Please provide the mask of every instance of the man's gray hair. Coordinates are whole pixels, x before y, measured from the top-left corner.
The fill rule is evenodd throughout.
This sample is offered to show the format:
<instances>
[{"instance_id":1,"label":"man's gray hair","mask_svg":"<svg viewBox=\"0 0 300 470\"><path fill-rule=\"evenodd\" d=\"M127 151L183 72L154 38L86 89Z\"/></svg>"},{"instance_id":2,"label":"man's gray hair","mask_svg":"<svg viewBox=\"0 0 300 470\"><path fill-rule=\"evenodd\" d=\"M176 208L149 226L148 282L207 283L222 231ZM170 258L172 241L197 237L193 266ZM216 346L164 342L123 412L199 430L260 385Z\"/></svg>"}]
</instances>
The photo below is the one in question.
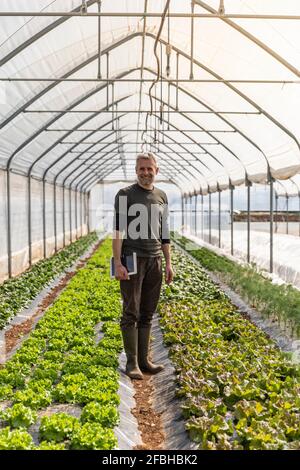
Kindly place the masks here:
<instances>
[{"instance_id":1,"label":"man's gray hair","mask_svg":"<svg viewBox=\"0 0 300 470\"><path fill-rule=\"evenodd\" d=\"M136 168L139 160L144 159L149 160L153 160L155 164L156 167L158 167L157 157L151 152L144 152L146 153L141 153L137 155L136 160Z\"/></svg>"}]
</instances>

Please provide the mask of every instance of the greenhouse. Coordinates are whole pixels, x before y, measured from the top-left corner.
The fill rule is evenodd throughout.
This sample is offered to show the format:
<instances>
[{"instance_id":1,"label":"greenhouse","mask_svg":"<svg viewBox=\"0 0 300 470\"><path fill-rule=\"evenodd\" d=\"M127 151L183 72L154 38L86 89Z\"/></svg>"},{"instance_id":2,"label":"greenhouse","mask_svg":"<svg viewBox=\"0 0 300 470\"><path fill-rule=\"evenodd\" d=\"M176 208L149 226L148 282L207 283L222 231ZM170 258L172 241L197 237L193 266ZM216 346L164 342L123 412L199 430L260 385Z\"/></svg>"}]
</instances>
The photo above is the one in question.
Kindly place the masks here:
<instances>
[{"instance_id":1,"label":"greenhouse","mask_svg":"<svg viewBox=\"0 0 300 470\"><path fill-rule=\"evenodd\" d=\"M0 9L0 450L55 450L149 451L195 452L213 450L300 450L300 132L298 117L300 102L300 10L298 0L264 2L257 0L115 0L1 0ZM125 222L121 197L126 197Z\"/></svg>"}]
</instances>

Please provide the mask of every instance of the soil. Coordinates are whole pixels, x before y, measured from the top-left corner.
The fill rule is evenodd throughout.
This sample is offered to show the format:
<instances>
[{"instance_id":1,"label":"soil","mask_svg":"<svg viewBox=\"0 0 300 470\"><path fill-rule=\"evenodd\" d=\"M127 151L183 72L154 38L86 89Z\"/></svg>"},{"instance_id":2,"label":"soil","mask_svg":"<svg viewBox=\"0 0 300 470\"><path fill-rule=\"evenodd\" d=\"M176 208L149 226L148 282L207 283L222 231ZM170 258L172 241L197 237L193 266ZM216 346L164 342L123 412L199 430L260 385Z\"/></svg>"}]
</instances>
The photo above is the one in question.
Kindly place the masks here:
<instances>
[{"instance_id":1,"label":"soil","mask_svg":"<svg viewBox=\"0 0 300 470\"><path fill-rule=\"evenodd\" d=\"M133 448L133 450L161 450L164 448L165 436L163 429L161 417L161 413L156 413L152 406L152 399L154 392L154 386L152 380L152 375L144 373L144 380L132 380L135 391L134 397L136 402L136 407L130 410L137 420L138 424L138 428L140 431L143 444Z\"/></svg>"}]
</instances>

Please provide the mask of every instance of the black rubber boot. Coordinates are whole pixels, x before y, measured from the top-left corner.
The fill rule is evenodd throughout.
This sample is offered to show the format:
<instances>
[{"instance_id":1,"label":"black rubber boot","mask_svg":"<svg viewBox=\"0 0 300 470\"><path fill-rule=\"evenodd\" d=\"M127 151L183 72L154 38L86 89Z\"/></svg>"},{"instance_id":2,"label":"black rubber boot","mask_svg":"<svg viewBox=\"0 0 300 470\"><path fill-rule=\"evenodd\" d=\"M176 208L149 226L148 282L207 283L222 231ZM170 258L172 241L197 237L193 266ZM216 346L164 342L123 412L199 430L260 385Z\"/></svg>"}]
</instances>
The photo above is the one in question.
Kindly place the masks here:
<instances>
[{"instance_id":1,"label":"black rubber boot","mask_svg":"<svg viewBox=\"0 0 300 470\"><path fill-rule=\"evenodd\" d=\"M130 377L131 379L135 379L142 380L143 376L138 364L137 357L138 330L135 326L130 328L122 329L122 333L125 352L127 357L126 371L126 375Z\"/></svg>"},{"instance_id":2,"label":"black rubber boot","mask_svg":"<svg viewBox=\"0 0 300 470\"><path fill-rule=\"evenodd\" d=\"M150 373L151 374L156 374L164 369L164 366L161 364L155 364L150 361L148 356L150 343L151 327L144 327L138 329L138 360L139 366L141 371Z\"/></svg>"}]
</instances>

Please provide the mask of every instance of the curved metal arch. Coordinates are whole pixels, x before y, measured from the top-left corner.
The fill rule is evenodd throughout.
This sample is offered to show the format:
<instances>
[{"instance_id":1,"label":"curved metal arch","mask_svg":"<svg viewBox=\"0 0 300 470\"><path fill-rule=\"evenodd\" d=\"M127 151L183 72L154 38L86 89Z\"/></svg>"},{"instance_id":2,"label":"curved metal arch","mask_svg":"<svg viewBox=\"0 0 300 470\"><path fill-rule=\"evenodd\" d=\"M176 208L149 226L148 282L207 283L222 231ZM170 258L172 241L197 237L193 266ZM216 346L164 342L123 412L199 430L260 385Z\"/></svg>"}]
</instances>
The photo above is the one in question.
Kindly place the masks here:
<instances>
[{"instance_id":1,"label":"curved metal arch","mask_svg":"<svg viewBox=\"0 0 300 470\"><path fill-rule=\"evenodd\" d=\"M246 30L237 24L233 21L225 17L220 16L219 19L226 23L231 27L236 30L252 42L253 42L276 60L294 74L298 77L300 77L300 73L298 69L297 69L272 49L265 44ZM219 13L215 9L208 5L204 2L200 0L194 0L194 3L199 6L213 14Z\"/></svg>"},{"instance_id":2,"label":"curved metal arch","mask_svg":"<svg viewBox=\"0 0 300 470\"><path fill-rule=\"evenodd\" d=\"M180 190L182 193L182 189L180 186L180 178L178 179L179 183L176 182L176 179L173 174L168 171L169 167L163 163L165 162L163 161L159 164L161 168L161 164L162 164L163 170L162 174L164 174L164 173L170 177L171 175L171 179L174 178L174 180L172 181ZM190 181L188 177L184 175L180 175L186 182L185 184L189 182ZM91 173L90 173L84 177L83 180L84 180L90 176L91 176ZM76 185L78 188L79 183L82 184L82 180ZM83 185L81 189L82 191L83 189ZM111 172L110 169L108 174ZM98 177L95 179L99 179ZM116 166L115 170L117 168ZM160 152L163 153L165 152ZM201 174L200 171L199 173Z\"/></svg>"},{"instance_id":3,"label":"curved metal arch","mask_svg":"<svg viewBox=\"0 0 300 470\"><path fill-rule=\"evenodd\" d=\"M80 173L74 177L73 181L72 179L72 184L79 178L81 178L81 180L77 182L76 187L78 187L84 179L88 178L90 175L95 174L96 171L103 167L103 169L107 168L107 170L112 163L118 163L119 166L120 164L120 160L116 161L117 157L119 160L119 154L116 154L112 156L111 155L115 153L115 149L119 148L118 147L117 145L115 148L109 150L105 155L100 157L98 161L99 164L95 167L93 168L91 167L97 163L98 162L93 162ZM110 163L110 165L106 166L107 161L108 162ZM88 174L84 173L88 172ZM71 188L71 186L68 187Z\"/></svg>"},{"instance_id":4,"label":"curved metal arch","mask_svg":"<svg viewBox=\"0 0 300 470\"><path fill-rule=\"evenodd\" d=\"M104 155L100 155L99 159L95 161L92 161L89 166L85 166L84 170L80 173L75 175L69 185L70 189L74 183L82 174L90 169L94 170L95 168L91 168L98 162L102 163L101 164L100 166L110 160L105 159L106 155L111 155L111 154L116 152L115 148L116 149L120 148L118 143L113 149L109 149ZM85 163L89 161L89 159L94 157L98 155L100 151L96 151L93 155L93 156L82 162L80 164L76 169L76 173L81 167L85 165ZM68 174L64 179L62 184L65 186L66 181L71 175L72 174ZM113 144L117 143L114 141L102 148L101 150L102 150ZM119 152L117 152L117 155L119 155ZM113 158L115 158L115 154Z\"/></svg>"},{"instance_id":5,"label":"curved metal arch","mask_svg":"<svg viewBox=\"0 0 300 470\"><path fill-rule=\"evenodd\" d=\"M70 162L67 164L61 169L59 171L56 175L54 179L54 182L56 182L57 178L70 166L75 162L83 155L92 148L97 145L99 145L103 139L107 138L107 135L103 137L96 143L90 145L86 150L82 152ZM64 185L67 179L79 169L83 164L91 158L88 158L87 160L80 162L80 163L75 169L71 170L71 172L66 175L64 179L62 184ZM102 150L106 148L110 145L116 143L116 141L112 141L100 149ZM98 155L96 154L100 151L96 151L93 155ZM112 131L113 134L116 131Z\"/></svg>"},{"instance_id":6,"label":"curved metal arch","mask_svg":"<svg viewBox=\"0 0 300 470\"><path fill-rule=\"evenodd\" d=\"M93 131L86 136L79 142L69 149L54 162L48 168L44 173L43 178L45 178L47 172L51 168L69 153L69 152L86 139L91 137L98 130ZM221 166L225 169L227 174L227 170L217 158L205 149L204 149L190 136L182 131L177 128L178 127L171 125L184 135L195 144L199 146L212 158ZM181 112L178 112L187 119L191 121L191 122L202 130L205 129L192 119ZM95 116L91 116L76 126L79 127L86 123L88 120L93 118ZM191 151L192 156L193 154L197 160L203 164L195 155ZM129 95L122 99L126 99L133 95ZM240 161L237 156L233 154L238 161ZM55 146L54 144L51 147L52 150ZM47 151L42 155L45 156L48 151ZM89 149L93 147L93 145L89 147ZM111 106L115 103L110 103ZM198 171L198 170L195 166L195 170ZM73 162L77 160L76 157ZM157 100L161 101L158 97ZM183 145L182 147L187 150ZM226 148L225 144L223 148ZM54 178L56 179L58 175ZM228 174L229 181L230 178ZM164 120L163 118L164 122L167 122ZM58 142L61 140L57 141Z\"/></svg>"},{"instance_id":7,"label":"curved metal arch","mask_svg":"<svg viewBox=\"0 0 300 470\"><path fill-rule=\"evenodd\" d=\"M92 184L86 188L85 187L88 183L89 182L85 182L83 185L83 186L84 191L90 191L90 190L99 179L99 178L98 174L96 177L94 176L91 177L90 180L93 180ZM179 186L177 182L176 184L176 181L172 180L172 176L171 178L169 178L170 183L174 184L181 192L181 190ZM105 178L106 175L107 177L107 173L105 176L101 176L101 178ZM104 183L106 182L102 179L101 181ZM164 172L166 172L165 169ZM118 182L118 180L115 181ZM94 177L94 181L93 179ZM167 173L166 174L167 176Z\"/></svg>"},{"instance_id":8,"label":"curved metal arch","mask_svg":"<svg viewBox=\"0 0 300 470\"><path fill-rule=\"evenodd\" d=\"M45 35L71 18L72 17L62 17L56 20L23 43L0 60L0 67L7 63L10 60L20 53L28 47L30 46L36 41L41 38ZM87 0L87 7L88 7L96 3L99 0ZM70 12L80 12L82 4L78 6Z\"/></svg>"},{"instance_id":9,"label":"curved metal arch","mask_svg":"<svg viewBox=\"0 0 300 470\"><path fill-rule=\"evenodd\" d=\"M251 139L242 131L236 127L236 126L223 116L222 116L216 112L213 108L206 104L200 99L197 97L193 95L187 90L179 86L178 85L178 89L196 101L210 111L215 115L221 120L234 129L235 132L237 133L246 140L252 145L260 152L262 153L262 155L265 159L268 166L267 158L265 154L261 148ZM214 136L211 137L213 137L223 146L238 159L245 170L246 175L247 173L246 169L242 161L229 149L225 146L223 142L222 142ZM175 86L175 85L172 81L170 84L171 86ZM205 131L207 134L211 136L210 132Z\"/></svg>"},{"instance_id":10,"label":"curved metal arch","mask_svg":"<svg viewBox=\"0 0 300 470\"><path fill-rule=\"evenodd\" d=\"M21 150L29 144L50 126L54 124L58 120L69 111L83 102L95 94L105 89L107 85L101 85L101 86L89 91L85 96L81 96L77 99L69 106L66 109L62 114L53 118L38 130L20 146L16 149L10 157L7 163L7 169L9 169L11 165L13 160ZM67 137L78 128L83 125L95 116L92 116L82 121L80 125L74 126L73 130L67 133L62 137L61 137L55 142L34 161L30 167L28 174L30 175L36 163L39 161L50 151L63 139ZM136 68L130 69L116 76L116 78L121 78L140 69L137 66ZM122 101L121 99L111 104L116 104ZM148 70L154 73L151 69ZM94 114L97 115L98 112Z\"/></svg>"},{"instance_id":11,"label":"curved metal arch","mask_svg":"<svg viewBox=\"0 0 300 470\"><path fill-rule=\"evenodd\" d=\"M276 119L272 115L266 111L253 100L246 95L246 94L242 92L229 82L225 80L218 74L203 64L199 61L193 58L193 63L213 76L218 80L222 80L222 84L228 87L235 93L246 101L255 108L261 114L262 114L285 133L291 137L291 139L295 141L300 152L300 144L298 140L294 134L288 129L284 126ZM191 60L188 54L180 50L176 46L172 45L173 50L189 60ZM167 42L160 38L160 40L166 47ZM148 33L148 35L154 38L156 36L151 34L153 33Z\"/></svg>"},{"instance_id":12,"label":"curved metal arch","mask_svg":"<svg viewBox=\"0 0 300 470\"><path fill-rule=\"evenodd\" d=\"M166 147L171 151L180 156L183 160L187 162L193 167L197 174L198 172L205 180L205 177L203 173L196 167L192 163L191 161L183 157L182 156L180 153L174 151L168 144L169 143L161 142L160 144ZM199 162L200 163L210 172L213 173L210 169L210 168L205 165L200 159ZM162 154L166 155L166 153L160 150L155 150L159 153L164 153ZM194 179L194 174L190 171L188 171L191 175ZM163 135L165 136L165 134L164 132L160 130L159 132ZM184 171L187 171L187 168L183 166L182 167ZM194 153L190 152L191 155L194 155L192 154ZM155 143L151 145L154 145L155 147ZM176 142L173 140L172 138L173 142Z\"/></svg>"},{"instance_id":13,"label":"curved metal arch","mask_svg":"<svg viewBox=\"0 0 300 470\"><path fill-rule=\"evenodd\" d=\"M86 94L82 95L77 99L61 113L53 118L44 125L39 129L17 148L13 153L8 160L6 169L9 169L13 161L20 151L23 149L45 131L48 127L52 125L63 116L75 107L79 105L87 99L99 92L103 91L106 87L106 85L102 85L90 91ZM137 70L135 69L131 69L127 71L120 74L115 78L121 78L126 75ZM57 141L58 142L63 138L67 137L76 129L76 125L73 130L69 132L64 136L59 138ZM51 151L54 147L50 146L49 151ZM101 111L107 109L104 106ZM100 114L98 110L95 115ZM37 162L39 160L36 160L33 165ZM85 122L83 120L82 126Z\"/></svg>"},{"instance_id":14,"label":"curved metal arch","mask_svg":"<svg viewBox=\"0 0 300 470\"><path fill-rule=\"evenodd\" d=\"M272 49L242 27L238 25L228 18L219 16L219 19L238 31L241 34L261 48L275 59L282 65L298 77L300 76L300 71L288 62L281 56ZM61 17L40 31L8 54L0 60L0 67L13 58L29 46L42 37L71 18L72 17ZM199 6L213 14L217 14L219 12L201 0L194 0L194 4ZM86 2L88 7L96 3L99 0L87 0ZM70 11L75 12L80 11L81 5Z\"/></svg>"},{"instance_id":15,"label":"curved metal arch","mask_svg":"<svg viewBox=\"0 0 300 470\"><path fill-rule=\"evenodd\" d=\"M111 120L106 122L100 126L94 131L87 136L87 137L83 138L66 151L61 155L46 168L43 174L42 178L45 179L49 170L58 163L67 155L74 149L84 141L84 140L105 127L109 124L113 122L114 122L115 118ZM82 121L78 126L82 125L88 121L89 120L94 118L95 116L92 116L86 120ZM83 154L84 152L80 153L78 157L73 160L73 162ZM98 143L102 140L107 137L107 133L103 138L100 139ZM56 181L57 177L61 172L60 170L59 173L56 175L54 180ZM100 113L98 112L97 112L96 117ZM48 151L47 152L42 155L45 156ZM59 142L56 142L55 146ZM86 152L89 149L85 149ZM109 134L109 128L107 131L108 131Z\"/></svg>"},{"instance_id":16,"label":"curved metal arch","mask_svg":"<svg viewBox=\"0 0 300 470\"><path fill-rule=\"evenodd\" d=\"M213 172L210 167L208 167L205 163L201 161L201 159L196 157L196 156L193 152L189 152L189 151L184 145L179 143L179 144L171 137L167 135L162 131L161 132L162 134L187 151L196 158L197 161L206 168L209 172L213 173ZM226 169L222 163L215 157L213 157L214 160L223 168L224 168L226 173L227 173ZM192 140L194 144L200 146L198 147L202 148L201 145L196 142L197 141ZM203 149L204 151L203 153L210 156L210 153ZM197 167L193 165L192 165L194 169L200 173L201 174ZM176 129L178 129L178 128L170 123L170 125ZM167 146L168 145L164 142L159 142L162 144ZM171 147L168 146L169 149L173 151ZM190 162L188 163L193 163L189 161L191 160L185 160ZM180 153L181 158L185 159L183 158L181 154ZM228 174L228 178L230 181L230 178ZM164 119L162 121L166 122ZM178 132L180 132L179 129Z\"/></svg>"},{"instance_id":17,"label":"curved metal arch","mask_svg":"<svg viewBox=\"0 0 300 470\"><path fill-rule=\"evenodd\" d=\"M70 183L69 187L73 187L71 186L75 183L73 182L84 173L90 169L96 162L92 162L90 166L89 167L84 169L81 173L74 178L73 179ZM63 182L63 186L64 186L66 181L70 175L67 175L64 180ZM182 169L186 171L186 168L178 162ZM197 172L198 173L204 177L201 173L197 168L195 168ZM82 165L82 164L78 166L75 171L77 171ZM76 191L77 190L79 183L77 183L75 187ZM96 144L92 144L91 147L98 144L99 143L94 143ZM112 151L105 153L104 157L109 153ZM103 156L102 156L100 161L102 162ZM94 155L98 153L96 151ZM103 163L106 163L107 159L106 161ZM191 175L193 176L192 172ZM88 161L88 160L89 159L85 160ZM92 172L94 170L93 168Z\"/></svg>"},{"instance_id":18,"label":"curved metal arch","mask_svg":"<svg viewBox=\"0 0 300 470\"><path fill-rule=\"evenodd\" d=\"M53 201L54 205L54 209L53 213L54 217L54 228L55 246L55 250L57 250L57 231L56 226L57 228L56 212L57 214L56 207L56 181L54 184L54 199ZM44 250L44 257L45 255L46 225L46 220L44 216L43 221L43 228ZM69 187L70 197L70 234L72 233L71 228L72 228L71 207L71 186ZM65 247L65 216L63 216L63 244ZM64 211L65 203L65 186L63 183L63 214L65 214L65 209ZM107 154L111 155L111 152L115 149L108 151L104 156L104 158ZM75 194L77 194L78 184L75 189ZM83 193L82 188L81 187L80 193L82 194ZM45 180L43 180L43 188L45 184ZM44 192L43 190L43 200L44 198ZM108 162L107 161L106 159L104 163ZM76 198L75 200L75 206L76 204ZM118 146L114 147L117 148ZM94 171L91 172L94 173ZM111 142L114 143L116 142Z\"/></svg>"},{"instance_id":19,"label":"curved metal arch","mask_svg":"<svg viewBox=\"0 0 300 470\"><path fill-rule=\"evenodd\" d=\"M53 162L51 164L45 171L43 175L43 179L45 178L47 173L54 165L60 161L72 150L86 139L91 137L94 133L96 133L99 128L98 129L96 130L91 132L86 136L83 138L76 144L65 152ZM80 127L91 119L92 119L96 116L92 115L94 116L90 116L83 121L78 124L68 135L76 130L76 127L78 128ZM61 138L57 141L51 146L51 150L60 142L62 138ZM44 152L43 152L42 156L39 157L39 159L47 154L49 150L48 150ZM113 121L109 121L104 124L100 127L104 127ZM65 168L64 166L64 169L60 170L60 172L56 175L55 180L56 182L57 177ZM119 118L123 116L122 115L117 117L113 120L117 119L121 119ZM123 100L133 95L128 95L127 97L121 99ZM88 148L90 149L94 146L92 145ZM72 161L74 162L79 156ZM66 134L63 138L67 137L67 135ZM118 100L117 103L121 101L122 100ZM188 135L187 138L191 139ZM113 104L112 102L110 105ZM195 140L194 143L196 143Z\"/></svg>"},{"instance_id":20,"label":"curved metal arch","mask_svg":"<svg viewBox=\"0 0 300 470\"><path fill-rule=\"evenodd\" d=\"M35 101L39 99L54 88L61 83L58 78L58 81L50 84L31 98L11 115L6 118L3 122L0 122L0 130L8 124L14 119L28 107L32 105ZM61 80L67 78L80 70L94 61L98 59L98 52L82 62L72 69L67 72L60 78ZM105 49L101 51L101 56L106 54L130 40L141 35L141 32L136 32L111 44Z\"/></svg>"},{"instance_id":21,"label":"curved metal arch","mask_svg":"<svg viewBox=\"0 0 300 470\"><path fill-rule=\"evenodd\" d=\"M92 169L86 169L81 172L75 179L76 179L82 176L85 172L89 170L89 174L84 176L84 179L91 175L94 171L96 169L103 166L104 165L101 165L97 167ZM176 177L170 172L168 170L169 170L169 166L167 164L165 165L161 165L162 162L160 162L159 167L163 166L163 170L162 174L166 173L166 171L168 171L168 177L169 175L173 176L171 177L174 178ZM81 180L76 184L76 188L78 188L78 187L82 180ZM106 161L102 163L105 164L105 163L110 160L106 160ZM73 180L71 184L74 184L74 180ZM179 165L180 168L184 168L183 167ZM114 158L116 157L115 155ZM95 161L94 163L96 163Z\"/></svg>"},{"instance_id":22,"label":"curved metal arch","mask_svg":"<svg viewBox=\"0 0 300 470\"><path fill-rule=\"evenodd\" d=\"M62 168L59 171L55 176L54 179L55 184L57 180L57 179L63 172L83 155L93 147L97 145L101 144L102 141L107 138L107 134L106 136L101 137L98 141L83 151L78 154L73 160L69 162ZM103 150L111 145L116 143L115 139L114 141L109 142L102 147L101 150ZM68 177L69 177L75 172L73 171L77 171L78 167L77 168L72 170L71 173L67 174L63 181L63 185ZM109 132L109 136L115 133L115 131ZM46 170L44 173L43 179L45 179L46 175ZM82 161L79 167L86 162L84 161L86 160ZM100 152L99 151L99 150L94 153L94 155ZM80 144L76 144L75 147L78 145Z\"/></svg>"},{"instance_id":23,"label":"curved metal arch","mask_svg":"<svg viewBox=\"0 0 300 470\"><path fill-rule=\"evenodd\" d=\"M187 182L184 184L188 184L190 181L189 177L186 174L187 171L193 178L197 180L197 176L193 175L187 168L182 166L183 165L179 165L183 172L173 177L176 179L180 182L180 177L182 180L182 178ZM163 155L167 158L167 156L165 152L160 150L159 153ZM159 162L159 167L163 164L164 167L164 164L165 160L163 160ZM197 174L198 172L205 180L205 178L199 170L198 170ZM180 184L178 184L178 187L180 187ZM177 160L175 163L178 164ZM174 160L171 161L174 163ZM181 190L183 189L181 188L180 188Z\"/></svg>"},{"instance_id":24,"label":"curved metal arch","mask_svg":"<svg viewBox=\"0 0 300 470\"><path fill-rule=\"evenodd\" d=\"M218 159L218 158L213 155L208 151L202 147L202 145L197 142L191 137L188 138L196 145L203 150L209 156L214 160L223 168L227 175L230 182L230 177L228 172L226 168ZM180 113L181 115L191 122L196 125L196 122L195 122L190 118L183 113ZM200 159L199 161L205 166L212 172ZM177 144L184 148L184 144ZM174 141L175 140L168 136L169 139ZM192 153L190 154L195 156L194 152L189 152ZM238 157L236 155L235 158L239 161ZM197 126L201 128L199 129L204 129L199 125ZM174 126L170 123L171 127L176 127ZM178 131L184 134L186 134L180 131ZM164 119L162 121L166 122Z\"/></svg>"},{"instance_id":25,"label":"curved metal arch","mask_svg":"<svg viewBox=\"0 0 300 470\"><path fill-rule=\"evenodd\" d=\"M99 91L104 90L102 89L106 87L101 87L98 89L92 90L88 95L81 98L71 106L67 108L70 109L75 106L82 102L86 99ZM55 147L56 143L55 143L47 150L40 156L35 161L31 166L28 174L30 174L35 164L44 156L51 150ZM66 134L63 138L64 139L78 128L87 122L88 120L93 118L93 116L86 119L81 123L74 127L74 129ZM222 145L240 162L242 166L244 166L238 157L225 145L221 142L214 136L212 136L216 141ZM186 93L192 98L201 103L201 101L180 87L181 91ZM192 119L187 117L194 124L202 130L206 132L205 129ZM134 71L138 69L130 69L129 71L122 74L125 75ZM89 134L78 143L85 141L84 140L92 135L92 133ZM63 156L67 155L68 151L69 151L76 147L76 144L63 155ZM152 69L148 69L148 71L153 73ZM62 140L62 136L61 138L56 142L60 142ZM49 125L49 122L46 127L47 127L53 123L52 121ZM179 113L181 114L186 117L184 113ZM61 157L58 158L60 159L55 161L60 161ZM190 136L187 137L192 140ZM56 117L55 120L60 118ZM245 173L247 173L245 167ZM131 94L127 97L132 96ZM222 163L217 160L220 164ZM40 133L43 131L41 129ZM52 167L50 165L49 169ZM194 143L198 144L195 141ZM120 102L120 100L116 102ZM226 123L227 121L224 119ZM211 135L210 133L207 134ZM217 157L212 157L215 158Z\"/></svg>"},{"instance_id":26,"label":"curved metal arch","mask_svg":"<svg viewBox=\"0 0 300 470\"><path fill-rule=\"evenodd\" d=\"M195 121L184 113L179 111L179 115L180 114L206 133L215 140L219 144L225 148L243 167L245 172L245 179L247 179L247 171L244 165L235 153L216 137L208 131L206 131L204 127ZM204 104L201 100L194 96L188 91L181 87L177 87L180 91L193 99L198 103L204 106L208 109L214 113L214 115L219 117L214 109ZM158 100L166 106L167 106L174 110L176 109L174 106L170 106L170 104L161 100L161 99L155 96L154 99ZM242 136L244 134L238 130L235 126L230 123L225 119L221 119L223 120ZM221 165L223 166L218 159L205 149L201 145L197 143L200 147L204 150ZM170 86L171 85L175 86L174 83L170 82ZM153 73L149 68L148 71ZM246 139L250 142L252 140ZM255 147L261 151L257 146ZM228 176L230 181L229 174Z\"/></svg>"},{"instance_id":27,"label":"curved metal arch","mask_svg":"<svg viewBox=\"0 0 300 470\"><path fill-rule=\"evenodd\" d=\"M178 162L180 166L183 170L186 170L186 168ZM70 184L70 187L74 184L74 180L78 178L76 178L72 180ZM64 185L66 180L69 177L70 176L66 177L63 183ZM197 168L196 170L200 175L201 173ZM78 183L77 182L76 188L78 187ZM91 167L95 162L93 162L91 166L90 164ZM77 171L79 167L77 167L76 171ZM80 175L82 174L81 172ZM174 153L176 153L175 151ZM192 173L191 174L192 176Z\"/></svg>"},{"instance_id":28,"label":"curved metal arch","mask_svg":"<svg viewBox=\"0 0 300 470\"><path fill-rule=\"evenodd\" d=\"M86 191L88 190L84 187L94 178L94 182L95 181L99 180L99 178L104 178L118 168L118 164L116 164L112 169L110 168L107 170L104 169L104 172L96 175L90 175L92 174L87 175L81 180L82 190ZM88 178L88 179L86 182L85 180ZM165 176L167 176L166 174Z\"/></svg>"},{"instance_id":29,"label":"curved metal arch","mask_svg":"<svg viewBox=\"0 0 300 470\"><path fill-rule=\"evenodd\" d=\"M300 151L300 145L296 137L284 126L280 123L271 115L260 107L258 104L232 85L231 83L224 81L224 85L229 87L229 88L254 107L262 114L270 120L295 141ZM106 50L102 51L102 54L105 54L108 50L112 50L130 40L143 34L140 32L135 32L112 45L108 46ZM17 115L28 106L37 99L45 93L54 87L58 83L54 83L48 86L42 92L31 99L29 105L28 103L24 105L16 111ZM66 78L97 58L97 55L95 55L72 70L70 71L64 76L61 78ZM212 75L219 80L223 80L221 76L220 76L198 61L193 58L193 63ZM175 46L172 46L174 51L186 58L190 61L190 56L186 53ZM153 34L146 31L146 36L150 37L154 39L157 37ZM160 37L160 42L165 45L168 44ZM9 117L7 121L14 119L15 115ZM3 127L0 123L0 129ZM269 169L269 162L268 164L268 171Z\"/></svg>"}]
</instances>

